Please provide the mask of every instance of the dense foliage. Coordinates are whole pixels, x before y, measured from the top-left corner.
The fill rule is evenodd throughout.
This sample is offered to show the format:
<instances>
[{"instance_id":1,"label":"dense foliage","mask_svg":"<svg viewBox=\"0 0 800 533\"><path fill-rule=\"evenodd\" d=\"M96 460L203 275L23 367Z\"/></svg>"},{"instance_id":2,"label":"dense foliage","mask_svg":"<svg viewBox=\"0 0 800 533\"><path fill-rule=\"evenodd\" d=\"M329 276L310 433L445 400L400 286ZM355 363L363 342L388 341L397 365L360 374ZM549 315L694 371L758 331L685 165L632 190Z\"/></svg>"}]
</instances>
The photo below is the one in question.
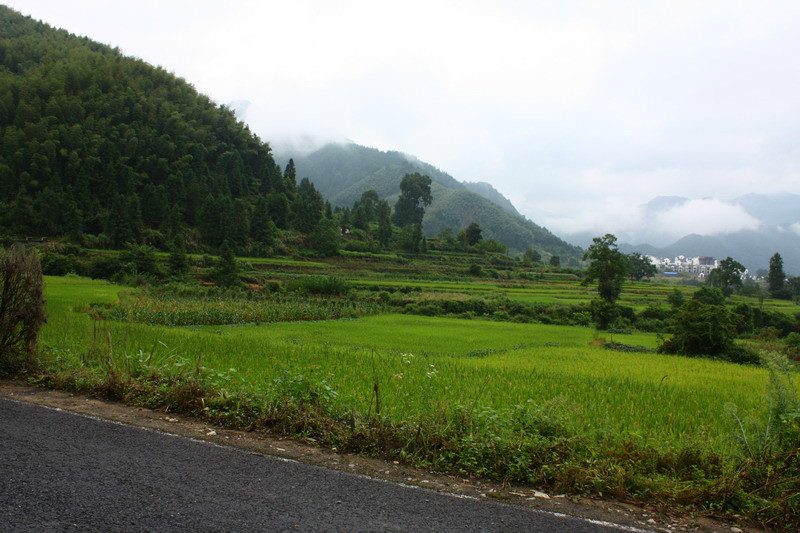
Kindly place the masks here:
<instances>
[{"instance_id":1,"label":"dense foliage","mask_svg":"<svg viewBox=\"0 0 800 533\"><path fill-rule=\"evenodd\" d=\"M0 229L17 236L104 235L90 244L118 247L127 242L146 242L163 248L164 241L184 232L188 237L184 245L218 247L225 241L240 250L257 243L268 247L276 228L294 228L309 234L322 216L323 202L311 183L304 181L296 188L293 164L283 173L274 160L269 147L238 121L230 109L215 104L185 81L139 60L123 56L120 51L28 19L5 7L0 7L0 160Z\"/></svg>"},{"instance_id":2,"label":"dense foliage","mask_svg":"<svg viewBox=\"0 0 800 533\"><path fill-rule=\"evenodd\" d=\"M38 258L35 253L20 246L15 246L7 250L0 249L0 371L13 370L30 355L36 342L39 330L45 319L42 272Z\"/></svg>"},{"instance_id":3,"label":"dense foliage","mask_svg":"<svg viewBox=\"0 0 800 533\"><path fill-rule=\"evenodd\" d=\"M726 297L731 295L737 288L741 288L743 284L742 278L745 276L746 269L742 264L730 257L727 257L719 262L719 266L710 272L707 279L707 283L713 287L719 288Z\"/></svg>"},{"instance_id":4,"label":"dense foliage","mask_svg":"<svg viewBox=\"0 0 800 533\"><path fill-rule=\"evenodd\" d=\"M502 195L486 184L462 184L451 176L411 156L397 152L386 152L353 144L329 144L310 154L295 156L299 174L309 177L334 206L348 207L358 200L364 192L373 190L394 204L400 192L399 183L405 174L421 173L431 178L432 203L425 209L423 228L427 237L436 235L449 228L457 234L474 221L483 229L483 238L500 242L514 252L524 253L530 246L549 255L559 255L564 265L578 266L582 252L580 248L569 244L519 214Z\"/></svg>"}]
</instances>

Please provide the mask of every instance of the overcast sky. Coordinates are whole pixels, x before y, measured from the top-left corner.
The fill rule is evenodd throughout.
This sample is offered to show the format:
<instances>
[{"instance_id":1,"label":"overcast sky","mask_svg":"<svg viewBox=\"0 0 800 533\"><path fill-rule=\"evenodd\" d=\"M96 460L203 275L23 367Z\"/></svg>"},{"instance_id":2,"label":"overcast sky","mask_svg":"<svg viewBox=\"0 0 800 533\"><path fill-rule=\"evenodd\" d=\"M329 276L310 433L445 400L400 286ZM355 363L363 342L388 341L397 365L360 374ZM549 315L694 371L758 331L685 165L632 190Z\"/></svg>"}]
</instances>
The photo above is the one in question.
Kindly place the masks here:
<instances>
[{"instance_id":1,"label":"overcast sky","mask_svg":"<svg viewBox=\"0 0 800 533\"><path fill-rule=\"evenodd\" d=\"M597 233L630 231L644 224L635 206L661 194L727 200L749 192L800 192L800 1L730 0L578 2L360 1L161 1L7 0L5 4L45 22L114 46L177 74L219 103L232 104L251 129L278 150L286 139L310 134L315 140L350 139L360 144L411 153L464 181L488 181L504 194L529 218L561 234L584 230ZM705 233L758 226L740 210L712 200L682 206L681 219L711 215L716 222Z\"/></svg>"}]
</instances>

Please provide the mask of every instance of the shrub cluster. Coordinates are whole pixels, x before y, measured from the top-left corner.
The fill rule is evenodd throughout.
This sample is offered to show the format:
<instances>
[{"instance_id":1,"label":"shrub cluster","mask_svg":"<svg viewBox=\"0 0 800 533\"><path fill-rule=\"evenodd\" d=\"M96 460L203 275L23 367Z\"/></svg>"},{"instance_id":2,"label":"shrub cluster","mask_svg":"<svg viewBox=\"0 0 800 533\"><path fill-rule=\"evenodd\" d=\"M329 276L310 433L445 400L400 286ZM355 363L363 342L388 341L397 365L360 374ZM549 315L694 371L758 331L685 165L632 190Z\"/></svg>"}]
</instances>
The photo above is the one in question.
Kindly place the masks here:
<instances>
[{"instance_id":1,"label":"shrub cluster","mask_svg":"<svg viewBox=\"0 0 800 533\"><path fill-rule=\"evenodd\" d=\"M18 370L31 360L39 329L45 321L42 274L40 264L36 254L17 244L6 250L0 249L0 372L13 372Z\"/></svg>"}]
</instances>

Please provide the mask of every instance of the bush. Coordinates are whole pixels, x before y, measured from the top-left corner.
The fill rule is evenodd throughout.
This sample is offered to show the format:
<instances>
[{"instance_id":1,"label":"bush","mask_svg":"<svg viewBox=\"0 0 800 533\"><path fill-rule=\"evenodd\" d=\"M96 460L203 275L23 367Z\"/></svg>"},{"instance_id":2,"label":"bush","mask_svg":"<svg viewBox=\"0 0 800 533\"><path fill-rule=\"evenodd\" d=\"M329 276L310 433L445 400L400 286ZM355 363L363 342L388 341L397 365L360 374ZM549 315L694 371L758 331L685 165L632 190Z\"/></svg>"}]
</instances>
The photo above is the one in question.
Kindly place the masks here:
<instances>
[{"instance_id":1,"label":"bush","mask_svg":"<svg viewBox=\"0 0 800 533\"><path fill-rule=\"evenodd\" d=\"M120 260L126 264L126 271L141 274L146 274L154 276L160 276L156 260L155 249L146 245L137 245L128 243L125 250L121 254Z\"/></svg>"},{"instance_id":2,"label":"bush","mask_svg":"<svg viewBox=\"0 0 800 533\"><path fill-rule=\"evenodd\" d=\"M69 273L80 273L81 269L81 265L76 257L52 252L47 252L42 255L40 263L44 275L63 276Z\"/></svg>"},{"instance_id":3,"label":"bush","mask_svg":"<svg viewBox=\"0 0 800 533\"><path fill-rule=\"evenodd\" d=\"M90 261L87 268L87 274L94 279L111 279L120 272L122 268L122 264L118 258L114 256L97 256Z\"/></svg>"},{"instance_id":4,"label":"bush","mask_svg":"<svg viewBox=\"0 0 800 533\"><path fill-rule=\"evenodd\" d=\"M795 332L788 335L785 340L786 345L784 350L788 358L795 360L800 360L800 333Z\"/></svg>"},{"instance_id":5,"label":"bush","mask_svg":"<svg viewBox=\"0 0 800 533\"><path fill-rule=\"evenodd\" d=\"M592 317L597 329L604 330L609 328L610 326L620 314L619 309L616 305L605 300L597 299L591 301L591 307Z\"/></svg>"},{"instance_id":6,"label":"bush","mask_svg":"<svg viewBox=\"0 0 800 533\"><path fill-rule=\"evenodd\" d=\"M643 319L649 319L664 320L668 319L672 315L671 310L661 306L660 304L650 304L643 310L639 314L637 318L637 325Z\"/></svg>"},{"instance_id":7,"label":"bush","mask_svg":"<svg viewBox=\"0 0 800 533\"><path fill-rule=\"evenodd\" d=\"M346 280L339 278L328 276L309 276L309 277L290 282L288 287L290 291L318 295L344 295L350 292L350 287Z\"/></svg>"},{"instance_id":8,"label":"bush","mask_svg":"<svg viewBox=\"0 0 800 533\"><path fill-rule=\"evenodd\" d=\"M693 356L710 356L738 363L758 364L759 360L758 355L748 349L735 344L734 339L736 332L736 321L732 313L722 305L706 304L694 297L678 310L673 321L673 336L659 346L658 351L662 353L669 353Z\"/></svg>"},{"instance_id":9,"label":"bush","mask_svg":"<svg viewBox=\"0 0 800 533\"><path fill-rule=\"evenodd\" d=\"M725 299L726 298L724 294L720 289L713 287L702 287L692 295L694 299L708 305L724 305Z\"/></svg>"},{"instance_id":10,"label":"bush","mask_svg":"<svg viewBox=\"0 0 800 533\"><path fill-rule=\"evenodd\" d=\"M644 318L640 317L636 323L636 329L640 331L658 333L668 333L670 330L670 321L665 319L649 318Z\"/></svg>"},{"instance_id":11,"label":"bush","mask_svg":"<svg viewBox=\"0 0 800 533\"><path fill-rule=\"evenodd\" d=\"M20 246L13 246L9 250L0 252L0 371L16 371L32 353L40 327L45 321L42 272L39 261L35 253L26 250Z\"/></svg>"}]
</instances>

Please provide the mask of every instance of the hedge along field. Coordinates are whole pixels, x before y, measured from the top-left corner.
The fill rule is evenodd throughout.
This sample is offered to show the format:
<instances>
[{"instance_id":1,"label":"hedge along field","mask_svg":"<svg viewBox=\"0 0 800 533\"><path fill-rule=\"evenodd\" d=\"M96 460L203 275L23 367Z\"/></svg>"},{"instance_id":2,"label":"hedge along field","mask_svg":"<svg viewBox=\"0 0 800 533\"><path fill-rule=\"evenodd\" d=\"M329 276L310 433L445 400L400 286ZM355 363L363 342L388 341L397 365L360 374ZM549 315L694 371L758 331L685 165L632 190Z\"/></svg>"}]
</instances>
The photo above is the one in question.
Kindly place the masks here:
<instances>
[{"instance_id":1,"label":"hedge along field","mask_svg":"<svg viewBox=\"0 0 800 533\"><path fill-rule=\"evenodd\" d=\"M112 307L98 307L94 309L103 318L115 320L145 323L153 325L180 326L205 324L212 325L247 323L323 320L330 318L353 318L364 315L377 313L383 310L378 303L366 301L354 301L346 299L320 298L312 299L290 294L273 295L269 294L258 299L250 300L227 300L223 298L190 298L165 295L156 296L139 292L134 294L122 294L120 304Z\"/></svg>"},{"instance_id":2,"label":"hedge along field","mask_svg":"<svg viewBox=\"0 0 800 533\"><path fill-rule=\"evenodd\" d=\"M427 295L436 294L453 297L463 296L470 297L484 297L501 296L524 303L561 304L566 305L588 303L598 297L594 283L584 287L578 279L559 279L550 274L541 280L497 280L453 281L369 280L361 279L353 280L353 284L359 288L383 289L387 290L412 289L416 292L423 292ZM653 282L628 282L624 284L619 303L640 311L649 305L660 304L667 306L667 296L676 288L683 292L686 298L690 297L699 287ZM799 310L795 304L778 300L766 299L762 305L754 298L735 296L731 301L736 303L745 302L764 309L790 312Z\"/></svg>"},{"instance_id":3,"label":"hedge along field","mask_svg":"<svg viewBox=\"0 0 800 533\"><path fill-rule=\"evenodd\" d=\"M736 419L728 412L733 405L740 415L760 417L766 412L766 370L706 360L654 354L616 352L600 348L593 330L587 328L434 318L405 315L383 315L346 320L256 325L172 328L125 322L101 321L99 338L120 358L146 357L169 364L202 356L203 365L228 374L228 387L252 390L269 388L299 376L335 391L335 405L367 413L372 407L374 378L378 378L383 413L396 422L464 406L497 409L531 402L551 405L576 433L602 440L633 440L662 449L699 445L727 457L735 452ZM115 302L122 288L100 282L73 278L48 278L46 286L50 319L42 333L42 342L51 347L51 356L63 365L80 366L79 353L98 335L96 325L85 311L91 302ZM654 334L618 335L612 340L652 347L658 342Z\"/></svg>"}]
</instances>

